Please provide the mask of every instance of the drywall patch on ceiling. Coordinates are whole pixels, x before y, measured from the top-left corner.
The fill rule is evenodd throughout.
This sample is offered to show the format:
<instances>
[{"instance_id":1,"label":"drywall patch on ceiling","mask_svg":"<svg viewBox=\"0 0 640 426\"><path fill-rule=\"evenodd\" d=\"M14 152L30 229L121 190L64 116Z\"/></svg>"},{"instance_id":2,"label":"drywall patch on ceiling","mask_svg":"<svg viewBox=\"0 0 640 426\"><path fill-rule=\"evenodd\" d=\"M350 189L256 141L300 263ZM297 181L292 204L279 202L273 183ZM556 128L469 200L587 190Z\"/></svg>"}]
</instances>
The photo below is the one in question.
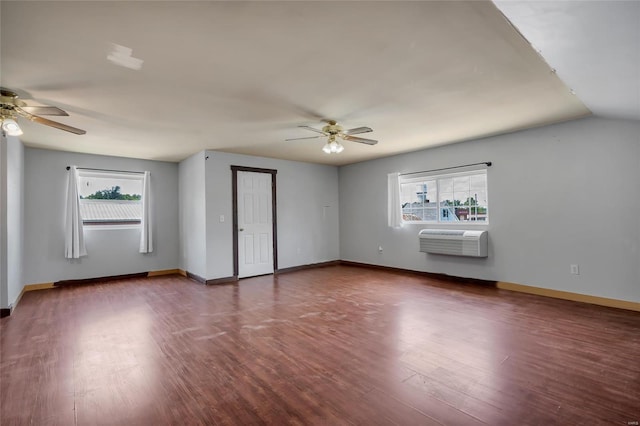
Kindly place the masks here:
<instances>
[{"instance_id":1,"label":"drywall patch on ceiling","mask_svg":"<svg viewBox=\"0 0 640 426\"><path fill-rule=\"evenodd\" d=\"M113 43L111 43L111 53L107 57L108 60L117 65L120 66L138 71L142 68L143 60L136 58L132 56L133 49L131 48Z\"/></svg>"}]
</instances>

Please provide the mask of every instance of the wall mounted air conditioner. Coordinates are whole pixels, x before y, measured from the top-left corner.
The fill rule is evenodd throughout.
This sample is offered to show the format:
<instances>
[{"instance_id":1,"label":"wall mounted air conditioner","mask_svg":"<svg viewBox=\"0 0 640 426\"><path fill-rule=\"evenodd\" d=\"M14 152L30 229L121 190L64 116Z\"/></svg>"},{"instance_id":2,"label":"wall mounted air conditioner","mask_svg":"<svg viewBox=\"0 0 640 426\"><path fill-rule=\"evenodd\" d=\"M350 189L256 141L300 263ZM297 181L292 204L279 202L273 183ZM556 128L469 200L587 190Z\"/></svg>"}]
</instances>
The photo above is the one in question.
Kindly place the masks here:
<instances>
[{"instance_id":1,"label":"wall mounted air conditioner","mask_svg":"<svg viewBox=\"0 0 640 426\"><path fill-rule=\"evenodd\" d=\"M426 229L419 231L420 252L460 256L483 257L488 257L488 231L464 230Z\"/></svg>"}]
</instances>

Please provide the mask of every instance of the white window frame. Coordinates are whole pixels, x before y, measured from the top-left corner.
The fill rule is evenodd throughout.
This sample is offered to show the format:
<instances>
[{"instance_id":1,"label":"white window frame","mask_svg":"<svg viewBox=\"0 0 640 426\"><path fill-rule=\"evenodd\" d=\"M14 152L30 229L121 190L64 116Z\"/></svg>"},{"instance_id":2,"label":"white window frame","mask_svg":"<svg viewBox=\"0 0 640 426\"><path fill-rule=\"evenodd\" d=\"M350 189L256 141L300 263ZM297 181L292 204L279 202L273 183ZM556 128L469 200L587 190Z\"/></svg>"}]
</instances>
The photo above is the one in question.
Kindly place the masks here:
<instances>
[{"instance_id":1,"label":"white window frame","mask_svg":"<svg viewBox=\"0 0 640 426\"><path fill-rule=\"evenodd\" d=\"M436 204L437 220L433 221L428 221L424 220L418 221L404 220L404 213L402 223L405 225L414 224L421 225L454 226L484 226L489 225L489 221L490 217L489 212L489 200L488 175L486 166L478 168L469 168L462 171L450 173L434 172L430 172L400 175L399 180L399 190L402 195L402 185L416 183L424 182L428 180L435 180L437 183L437 197ZM482 221L440 221L441 187L441 180L464 176L471 176L473 175L485 175L485 190L487 202L486 207L487 211L486 216L486 220ZM402 208L402 200L401 202L401 210Z\"/></svg>"},{"instance_id":2,"label":"white window frame","mask_svg":"<svg viewBox=\"0 0 640 426\"><path fill-rule=\"evenodd\" d=\"M82 178L88 178L92 177L102 179L125 180L139 180L141 183L140 195L143 196L142 192L143 186L144 174L122 171L109 171L86 169L78 169L78 186L81 185ZM109 230L132 229L140 229L141 225L141 219L134 221L93 222L90 221L83 218L83 226L85 230ZM81 188L77 188L80 194ZM142 203L143 199L139 201Z\"/></svg>"}]
</instances>

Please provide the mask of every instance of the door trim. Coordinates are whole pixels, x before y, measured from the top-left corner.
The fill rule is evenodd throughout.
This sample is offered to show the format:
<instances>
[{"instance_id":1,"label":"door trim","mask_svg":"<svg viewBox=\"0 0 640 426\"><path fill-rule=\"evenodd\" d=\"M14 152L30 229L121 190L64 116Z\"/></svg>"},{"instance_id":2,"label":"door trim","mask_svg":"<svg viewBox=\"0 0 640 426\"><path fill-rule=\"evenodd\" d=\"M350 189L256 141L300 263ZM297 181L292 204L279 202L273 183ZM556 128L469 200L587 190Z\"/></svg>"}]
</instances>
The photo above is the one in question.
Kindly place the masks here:
<instances>
[{"instance_id":1,"label":"door trim","mask_svg":"<svg viewBox=\"0 0 640 426\"><path fill-rule=\"evenodd\" d=\"M277 170L242 166L231 165L232 179L232 212L233 222L232 226L233 258L233 276L238 279L239 270L238 249L238 210L237 187L237 171L243 172L268 173L272 175L272 232L273 236L272 240L273 246L272 248L274 275L278 269L277 258L277 221L276 180Z\"/></svg>"}]
</instances>

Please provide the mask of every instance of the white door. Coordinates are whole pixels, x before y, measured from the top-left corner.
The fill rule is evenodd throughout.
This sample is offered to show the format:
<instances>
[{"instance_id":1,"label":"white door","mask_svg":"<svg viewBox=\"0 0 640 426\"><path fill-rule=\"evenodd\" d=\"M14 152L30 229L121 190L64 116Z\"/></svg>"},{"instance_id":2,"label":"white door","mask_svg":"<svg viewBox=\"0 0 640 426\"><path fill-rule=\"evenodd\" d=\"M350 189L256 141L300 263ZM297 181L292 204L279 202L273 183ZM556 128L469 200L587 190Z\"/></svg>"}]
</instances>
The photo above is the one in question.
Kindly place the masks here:
<instances>
[{"instance_id":1,"label":"white door","mask_svg":"<svg viewBox=\"0 0 640 426\"><path fill-rule=\"evenodd\" d=\"M274 273L273 259L273 229L272 206L272 175L268 173L261 173L237 171L238 227L238 278Z\"/></svg>"}]
</instances>

